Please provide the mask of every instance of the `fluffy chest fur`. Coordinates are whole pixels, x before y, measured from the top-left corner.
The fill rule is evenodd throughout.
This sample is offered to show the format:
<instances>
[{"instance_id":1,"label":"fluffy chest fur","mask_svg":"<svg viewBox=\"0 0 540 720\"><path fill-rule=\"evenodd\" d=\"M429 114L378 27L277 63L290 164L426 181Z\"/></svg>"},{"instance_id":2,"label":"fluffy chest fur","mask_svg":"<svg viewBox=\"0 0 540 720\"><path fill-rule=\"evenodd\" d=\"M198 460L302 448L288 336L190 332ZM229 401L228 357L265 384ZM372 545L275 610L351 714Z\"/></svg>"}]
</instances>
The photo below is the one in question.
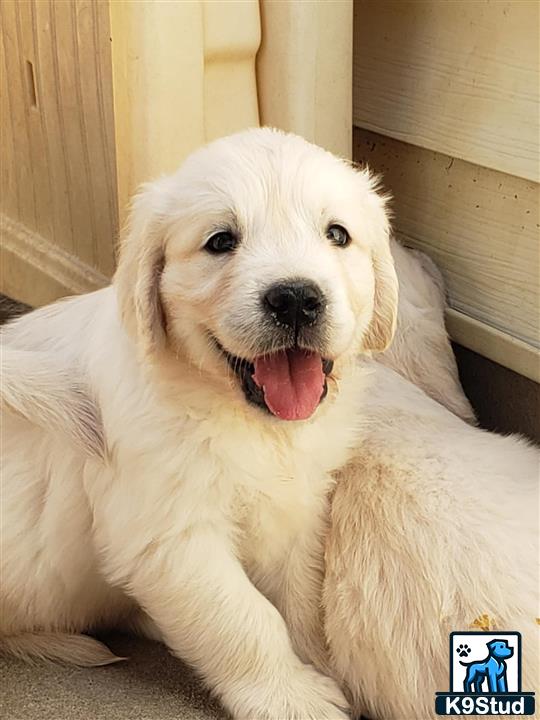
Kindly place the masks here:
<instances>
[{"instance_id":1,"label":"fluffy chest fur","mask_svg":"<svg viewBox=\"0 0 540 720\"><path fill-rule=\"evenodd\" d=\"M171 538L189 532L190 527L201 522L209 523L233 538L239 557L246 568L256 567L264 573L281 562L297 536L311 531L319 520L332 480L332 472L345 462L356 437L359 393L366 381L366 374L354 369L340 383L340 392L308 423L285 423L264 417L259 409L231 407L228 400L207 403L204 386L196 376L187 377L172 398L166 390L143 384L136 362L125 357L121 362L123 373L115 376L108 362L98 384L104 388L104 422L112 456L111 466L88 491L98 504L108 503L116 514L115 523L122 523L121 498L131 495L139 498L140 514L137 530L141 552L154 541L151 533L145 534L145 528L155 527L157 518L163 532ZM131 506L125 520L134 518Z\"/></svg>"}]
</instances>

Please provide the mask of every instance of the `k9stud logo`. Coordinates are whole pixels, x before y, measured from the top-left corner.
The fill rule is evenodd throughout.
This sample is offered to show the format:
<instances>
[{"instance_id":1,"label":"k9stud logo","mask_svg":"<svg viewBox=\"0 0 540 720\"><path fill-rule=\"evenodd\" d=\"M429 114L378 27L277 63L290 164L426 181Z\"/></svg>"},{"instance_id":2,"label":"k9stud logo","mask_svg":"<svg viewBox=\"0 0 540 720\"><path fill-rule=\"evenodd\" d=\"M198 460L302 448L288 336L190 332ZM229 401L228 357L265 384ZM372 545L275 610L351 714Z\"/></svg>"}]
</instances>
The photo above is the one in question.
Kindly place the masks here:
<instances>
[{"instance_id":1,"label":"k9stud logo","mask_svg":"<svg viewBox=\"0 0 540 720\"><path fill-rule=\"evenodd\" d=\"M438 715L533 715L535 708L534 693L521 691L521 635L516 632L471 632L454 632L450 634L450 656L449 660L450 682L450 692L436 692L435 708Z\"/></svg>"}]
</instances>

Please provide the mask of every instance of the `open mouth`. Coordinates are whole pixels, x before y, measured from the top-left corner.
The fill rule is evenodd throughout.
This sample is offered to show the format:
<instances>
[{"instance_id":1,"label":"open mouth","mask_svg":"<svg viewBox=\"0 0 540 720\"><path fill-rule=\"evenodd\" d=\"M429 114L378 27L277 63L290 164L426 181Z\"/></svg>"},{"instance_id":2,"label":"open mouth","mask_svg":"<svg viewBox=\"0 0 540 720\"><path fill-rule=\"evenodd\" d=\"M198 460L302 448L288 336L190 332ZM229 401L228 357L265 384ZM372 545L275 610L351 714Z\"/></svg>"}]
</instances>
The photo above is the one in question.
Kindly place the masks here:
<instances>
[{"instance_id":1,"label":"open mouth","mask_svg":"<svg viewBox=\"0 0 540 720\"><path fill-rule=\"evenodd\" d=\"M260 356L252 362L232 355L218 345L230 366L238 377L247 400L283 420L304 420L310 418L327 393L327 377L333 369L333 361L324 358L316 352L296 347Z\"/></svg>"}]
</instances>

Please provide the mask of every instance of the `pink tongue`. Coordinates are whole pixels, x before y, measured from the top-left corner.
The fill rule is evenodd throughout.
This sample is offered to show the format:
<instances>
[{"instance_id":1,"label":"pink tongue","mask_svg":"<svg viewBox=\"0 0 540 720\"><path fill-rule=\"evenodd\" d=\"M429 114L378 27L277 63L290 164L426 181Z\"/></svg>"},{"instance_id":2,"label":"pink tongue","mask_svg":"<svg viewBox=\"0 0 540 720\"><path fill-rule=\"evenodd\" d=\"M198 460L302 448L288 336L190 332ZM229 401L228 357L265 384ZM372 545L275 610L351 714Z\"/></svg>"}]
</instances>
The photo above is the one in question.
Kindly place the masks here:
<instances>
[{"instance_id":1,"label":"pink tongue","mask_svg":"<svg viewBox=\"0 0 540 720\"><path fill-rule=\"evenodd\" d=\"M270 411L281 419L290 420L301 420L309 418L318 406L324 387L325 380L320 355L302 350L290 350L276 353L256 359L254 363L255 371L253 378L255 382L263 391L266 404Z\"/></svg>"}]
</instances>

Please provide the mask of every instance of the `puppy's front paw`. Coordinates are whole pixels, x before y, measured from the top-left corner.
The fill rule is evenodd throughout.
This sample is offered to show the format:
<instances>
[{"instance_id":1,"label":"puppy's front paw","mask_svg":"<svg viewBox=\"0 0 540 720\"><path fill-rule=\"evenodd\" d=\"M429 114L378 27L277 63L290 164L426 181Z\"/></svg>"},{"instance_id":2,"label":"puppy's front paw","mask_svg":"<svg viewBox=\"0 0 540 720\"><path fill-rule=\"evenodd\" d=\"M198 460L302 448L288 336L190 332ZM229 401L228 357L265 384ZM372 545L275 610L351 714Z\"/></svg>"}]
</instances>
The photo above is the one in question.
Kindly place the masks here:
<instances>
[{"instance_id":1,"label":"puppy's front paw","mask_svg":"<svg viewBox=\"0 0 540 720\"><path fill-rule=\"evenodd\" d=\"M280 674L269 679L268 683L256 683L244 686L239 692L235 692L229 705L235 720L349 720L348 703L336 682L329 677L321 674L311 666L305 665L288 674Z\"/></svg>"}]
</instances>

